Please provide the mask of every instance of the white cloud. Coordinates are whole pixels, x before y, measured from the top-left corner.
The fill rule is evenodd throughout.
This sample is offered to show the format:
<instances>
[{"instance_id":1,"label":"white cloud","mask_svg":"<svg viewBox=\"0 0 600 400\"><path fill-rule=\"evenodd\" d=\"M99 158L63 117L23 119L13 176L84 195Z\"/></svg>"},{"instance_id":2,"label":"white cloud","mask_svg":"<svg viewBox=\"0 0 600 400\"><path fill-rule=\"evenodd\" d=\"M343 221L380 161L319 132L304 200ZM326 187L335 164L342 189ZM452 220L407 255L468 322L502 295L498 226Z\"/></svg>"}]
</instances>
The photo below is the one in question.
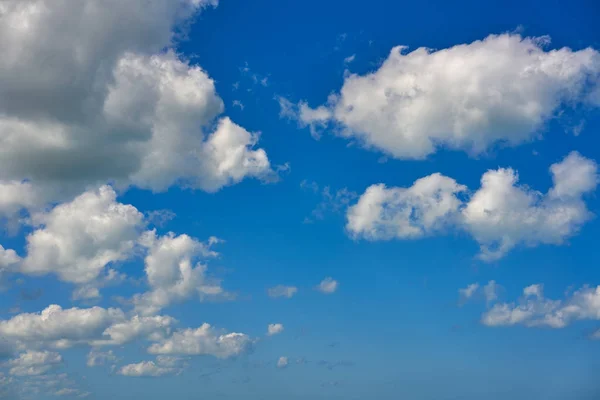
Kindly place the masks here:
<instances>
[{"instance_id":1,"label":"white cloud","mask_svg":"<svg viewBox=\"0 0 600 400\"><path fill-rule=\"evenodd\" d=\"M274 323L276 324L269 324L268 327L268 335L271 336L279 334L283 332L284 331L284 327L283 325L279 323Z\"/></svg>"},{"instance_id":2,"label":"white cloud","mask_svg":"<svg viewBox=\"0 0 600 400\"><path fill-rule=\"evenodd\" d=\"M14 271L18 264L20 263L21 259L15 251L11 249L6 249L0 244L0 279L4 273Z\"/></svg>"},{"instance_id":3,"label":"white cloud","mask_svg":"<svg viewBox=\"0 0 600 400\"><path fill-rule=\"evenodd\" d=\"M325 294L331 294L335 292L337 290L338 286L338 282L332 278L330 277L325 277L327 278L323 279L317 287L317 290Z\"/></svg>"},{"instance_id":4,"label":"white cloud","mask_svg":"<svg viewBox=\"0 0 600 400\"><path fill-rule=\"evenodd\" d=\"M297 287L292 286L278 285L267 290L269 297L274 298L283 297L290 298L294 296L298 291Z\"/></svg>"},{"instance_id":5,"label":"white cloud","mask_svg":"<svg viewBox=\"0 0 600 400\"><path fill-rule=\"evenodd\" d=\"M108 264L125 260L131 256L136 241L144 225L143 215L135 207L117 202L115 190L108 186L102 186L100 189L86 192L77 197L73 201L61 204L48 212L35 214L32 221L39 227L27 237L27 254L20 267L21 272L34 275L54 273L63 281L81 284L93 281L99 277Z\"/></svg>"},{"instance_id":6,"label":"white cloud","mask_svg":"<svg viewBox=\"0 0 600 400\"><path fill-rule=\"evenodd\" d=\"M352 238L364 238L370 240L411 239L440 233L450 227L470 233L480 246L479 258L486 261L497 260L518 245L531 246L542 244L560 244L576 233L592 216L582 197L594 190L598 181L597 166L595 162L582 156L576 152L571 152L566 158L550 167L554 185L545 195L519 184L517 173L511 169L490 170L483 174L480 188L464 200L457 195L467 191L466 187L458 184L453 179L436 173L418 180L409 188L387 188L382 184L371 186L347 212L347 229Z\"/></svg>"},{"instance_id":7,"label":"white cloud","mask_svg":"<svg viewBox=\"0 0 600 400\"><path fill-rule=\"evenodd\" d=\"M545 195L518 184L518 174L511 169L501 169L486 172L481 179L481 188L475 192L462 212L463 221L466 229L481 245L481 258L485 260L496 260L518 244L529 246L540 244L561 244L569 237L578 232L579 228L592 217L582 198L583 195L595 190L598 179L596 162L582 157L578 152L572 152L560 162L551 166L554 185ZM573 182L569 182L573 176L578 176Z\"/></svg>"},{"instance_id":8,"label":"white cloud","mask_svg":"<svg viewBox=\"0 0 600 400\"><path fill-rule=\"evenodd\" d=\"M466 191L466 187L458 184L455 180L437 173L417 180L410 188L387 188L384 184L371 185L359 199L357 204L348 208L346 229L355 238L361 237L370 240L382 240L395 238L404 239L420 238L434 233L453 223L461 203L456 194Z\"/></svg>"},{"instance_id":9,"label":"white cloud","mask_svg":"<svg viewBox=\"0 0 600 400\"><path fill-rule=\"evenodd\" d=\"M121 322L116 322L103 331L103 337L107 337L110 339L101 339L93 341L92 344L97 345L121 345L132 341L138 338L146 337L152 340L157 340L163 338L171 333L171 328L177 321L173 318L169 316L145 316L141 317L136 315L129 319Z\"/></svg>"},{"instance_id":10,"label":"white cloud","mask_svg":"<svg viewBox=\"0 0 600 400\"><path fill-rule=\"evenodd\" d=\"M75 343L87 342L93 338L100 337L107 328L116 322L125 320L125 315L121 310L112 308L106 309L99 307L84 309L77 308L65 309L57 305L50 305L40 313L25 313L17 315L8 320L0 320L0 334L5 340L27 346L41 346L66 347Z\"/></svg>"},{"instance_id":11,"label":"white cloud","mask_svg":"<svg viewBox=\"0 0 600 400\"><path fill-rule=\"evenodd\" d=\"M74 5L65 0L5 0L0 6L3 22L0 32L1 38L0 85L3 89L0 95L0 187L6 189L0 197L0 214L13 214L22 207L36 209L49 201L64 200L92 186L114 181L121 186L133 185L159 192L177 184L212 192L248 177L271 179L274 173L264 150L254 149L258 136L233 123L226 117L216 120L223 111L223 102L215 91L214 83L205 71L183 59L172 49L183 35L175 34L203 8L217 5L217 0L159 0L149 3L144 0L119 1L112 0L100 7L92 0L83 0Z\"/></svg>"},{"instance_id":12,"label":"white cloud","mask_svg":"<svg viewBox=\"0 0 600 400\"><path fill-rule=\"evenodd\" d=\"M211 246L221 241L212 236L206 244L184 234L177 236L171 233L158 238L155 231L147 231L140 240L141 245L149 250L145 260L145 271L151 290L145 293L136 295L133 300L137 311L147 315L155 313L174 302L182 301L190 298L194 295L201 299L227 297L227 293L222 288L219 281L206 277L206 266L200 263L192 264L200 257L214 257L219 254L211 250Z\"/></svg>"},{"instance_id":13,"label":"white cloud","mask_svg":"<svg viewBox=\"0 0 600 400\"><path fill-rule=\"evenodd\" d=\"M356 56L356 54L352 54L352 55L345 58L344 59L344 64L348 64L353 62L355 60Z\"/></svg>"},{"instance_id":14,"label":"white cloud","mask_svg":"<svg viewBox=\"0 0 600 400\"><path fill-rule=\"evenodd\" d=\"M311 125L311 132L332 122L335 126L334 130L339 136L360 141L364 147L379 150L396 158L407 159L423 159L441 147L467 151L472 154L482 153L497 143L516 145L534 139L543 129L546 122L559 112L563 106L576 106L581 103L596 106L600 105L600 53L590 48L574 51L568 48L545 50L550 41L548 37L524 38L517 34L489 35L483 40L439 50L420 48L408 53L405 46L394 47L385 61L376 71L364 75L348 74L339 93L330 97L326 105L313 110L304 103L296 106L289 102L282 102L282 114L296 118L302 125Z\"/></svg>"},{"instance_id":15,"label":"white cloud","mask_svg":"<svg viewBox=\"0 0 600 400\"><path fill-rule=\"evenodd\" d=\"M126 365L119 369L118 373L125 376L138 377L149 376L156 377L174 373L175 369L167 367L162 367L157 365L152 361L145 361L135 364L130 364Z\"/></svg>"},{"instance_id":16,"label":"white cloud","mask_svg":"<svg viewBox=\"0 0 600 400\"><path fill-rule=\"evenodd\" d=\"M252 347L252 341L246 334L240 333L226 333L221 334L206 323L196 329L189 329L179 330L175 332L169 337L151 345L148 350L150 354L177 355L211 355L215 357L224 359L236 356L246 352Z\"/></svg>"},{"instance_id":17,"label":"white cloud","mask_svg":"<svg viewBox=\"0 0 600 400\"><path fill-rule=\"evenodd\" d=\"M584 286L562 300L552 300L544 297L542 284L528 286L524 289L522 298L516 303L496 303L482 315L481 322L485 325L493 327L500 326L523 325L529 327L540 327L563 328L578 320L600 320L600 286L595 287Z\"/></svg>"},{"instance_id":18,"label":"white cloud","mask_svg":"<svg viewBox=\"0 0 600 400\"><path fill-rule=\"evenodd\" d=\"M63 362L62 357L57 352L41 351L28 351L21 354L16 358L9 361L8 363L10 367L10 374L16 376L32 376L44 374Z\"/></svg>"},{"instance_id":19,"label":"white cloud","mask_svg":"<svg viewBox=\"0 0 600 400\"><path fill-rule=\"evenodd\" d=\"M279 358L277 362L277 367L280 368L285 368L288 366L289 362L288 357L283 356Z\"/></svg>"},{"instance_id":20,"label":"white cloud","mask_svg":"<svg viewBox=\"0 0 600 400\"><path fill-rule=\"evenodd\" d=\"M460 294L461 299L466 300L472 298L479 288L480 287L478 283L472 283L474 284L470 284L465 288L463 288L459 289L459 296Z\"/></svg>"},{"instance_id":21,"label":"white cloud","mask_svg":"<svg viewBox=\"0 0 600 400\"><path fill-rule=\"evenodd\" d=\"M98 351L97 349L91 349L87 356L87 360L86 365L89 367L101 366L107 364L113 364L118 361L118 357L114 354L112 350L105 352Z\"/></svg>"}]
</instances>

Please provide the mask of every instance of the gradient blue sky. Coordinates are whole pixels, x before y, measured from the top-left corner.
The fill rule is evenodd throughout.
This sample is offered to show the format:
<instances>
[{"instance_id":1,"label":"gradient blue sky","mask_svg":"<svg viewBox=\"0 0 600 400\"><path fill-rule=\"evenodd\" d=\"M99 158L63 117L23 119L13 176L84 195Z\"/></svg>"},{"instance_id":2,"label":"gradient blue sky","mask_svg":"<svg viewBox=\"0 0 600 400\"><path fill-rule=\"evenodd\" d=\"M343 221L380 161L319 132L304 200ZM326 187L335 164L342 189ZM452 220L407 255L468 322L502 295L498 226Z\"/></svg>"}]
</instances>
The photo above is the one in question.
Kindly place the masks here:
<instances>
[{"instance_id":1,"label":"gradient blue sky","mask_svg":"<svg viewBox=\"0 0 600 400\"><path fill-rule=\"evenodd\" d=\"M0 202L6 228L0 239L3 249L14 249L20 260L2 264L0 331L8 343L2 364L0 396L12 399L86 396L91 399L299 399L440 399L591 400L599 397L600 340L593 339L600 326L600 253L596 251L600 228L596 173L589 173L593 184L575 203L588 209L585 220L558 234L561 243L546 243L528 230L549 229L543 224L488 228L500 237L529 236L492 262L479 259L480 246L472 233L453 222L415 238L367 238L347 228L349 210L371 184L408 188L418 179L437 172L470 189L458 196L465 206L487 171L505 167L518 171L519 183L544 194L554 186L549 168L576 150L589 166L600 159L600 103L583 99L600 86L599 31L600 6L593 1L409 2L220 0L218 6L189 11L186 21L146 18L143 1L131 1L140 7L125 24L102 11L115 2L87 0L86 18L65 8L70 2L26 1L41 14L20 10L19 1L8 0L6 10L0 5L0 48L8 54L17 48L25 50L0 65L0 87L9 87L8 95L0 95L0 144L33 134L40 144L14 161L11 146L0 154L0 183L19 182L41 187L26 201L3 186ZM493 34L519 35L523 38L549 36L552 41L539 49L543 55L566 46L574 52L591 47L583 88L567 101L559 93L573 89L569 82L547 94L548 85L532 86L533 98L556 95L560 98L540 124L515 145L494 142L477 154L443 144L421 159L406 159L340 136L343 123L331 120L316 140L296 110L282 118L281 98L315 108L326 103L329 93L339 93L348 73L363 75L377 70L395 45L438 50L482 40ZM127 376L125 366L158 359L147 351L153 343L169 340L169 333L159 339L141 334L128 342L99 348L116 356L97 366L86 366L87 357L101 331L82 334L81 342L63 349L40 338L47 334L54 341L69 336L36 315L53 303L65 309L119 308L128 320L138 313L131 296L151 290L144 269L145 247L136 240L132 255L101 265L102 272L112 268L127 276L121 283L103 286L99 279L83 282L99 289L99 297L77 301L71 293L83 284L58 273L62 258L52 259L52 249L42 248L37 259L28 261L28 234L48 228L52 209L108 182L115 182L118 203L129 204L147 216L158 210L169 217L161 224L148 217L144 229L156 228L156 235L185 234L204 243L211 235L224 240L213 247L219 257L198 259L229 295L213 299L189 294L148 315L173 316L172 332L209 323L221 334L238 331L253 343L222 358L170 352L178 365L155 376ZM212 78L225 115L248 132L261 132L256 148L265 149L272 171L247 172L211 187L187 182L190 173L180 173L159 189L152 180L108 171L123 159L106 152L96 157L89 151L129 133L144 142L144 127L110 126L96 146L66 147L69 157L66 168L40 138L53 133L44 123L79 129L64 140L84 141L97 125L64 116L81 102L56 98L56 109L39 100L54 93L65 94L72 85L89 89L98 78L97 60L105 60L110 71L127 49L147 56L168 47L176 48L179 59L200 67ZM528 297L536 316L494 326L483 323L494 307L518 305L526 286L543 284L544 297ZM19 374L20 354L60 354L61 362L24 363L31 373ZM189 24L186 38L168 43L150 37L166 23L170 32ZM559 316L570 303L582 308L560 326L538 322L548 315ZM291 298L269 296L268 290L280 284L298 288ZM90 68L60 58L79 52L91 60ZM13 120L36 123L35 134L10 128ZM85 263L96 242L92 240L73 263ZM156 0L167 10L192 0ZM84 170L88 165L93 172L70 179L64 169ZM317 290L327 276L338 282L334 290ZM128 90L143 109L145 93L129 86ZM267 326L278 322L285 327L280 334L267 336ZM475 282L480 286L468 299L458 291ZM483 287L492 280L499 285L488 300ZM27 32L12 25L20 18L33 24ZM104 24L79 23L97 12ZM543 219L551 219L556 209L542 204ZM17 320L24 313L40 321L28 325ZM32 272L39 260L50 260L43 272ZM196 135L214 131L214 117ZM118 32L99 44L103 29ZM49 73L54 63L66 76ZM590 296L582 306L577 295L585 292ZM287 357L287 366L277 365L281 357ZM41 159L41 172L31 166ZM45 62L50 51L59 55ZM404 203L388 211L400 212ZM37 66L20 64L37 60Z\"/></svg>"}]
</instances>

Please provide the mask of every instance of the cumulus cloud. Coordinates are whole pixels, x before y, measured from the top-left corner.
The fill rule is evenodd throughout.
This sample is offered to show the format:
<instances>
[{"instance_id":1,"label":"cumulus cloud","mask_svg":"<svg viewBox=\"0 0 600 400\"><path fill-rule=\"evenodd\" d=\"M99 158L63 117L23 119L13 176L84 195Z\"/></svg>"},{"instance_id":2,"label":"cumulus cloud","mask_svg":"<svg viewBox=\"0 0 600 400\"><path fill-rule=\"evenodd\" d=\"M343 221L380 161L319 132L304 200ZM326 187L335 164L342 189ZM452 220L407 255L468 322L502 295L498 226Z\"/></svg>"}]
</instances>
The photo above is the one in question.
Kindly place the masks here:
<instances>
[{"instance_id":1,"label":"cumulus cloud","mask_svg":"<svg viewBox=\"0 0 600 400\"><path fill-rule=\"evenodd\" d=\"M564 328L576 320L600 320L600 286L596 287L584 286L562 299L554 300L545 298L541 283L524 288L522 297L516 302L504 303L496 303L482 315L481 321L484 325L492 327L519 325L530 327Z\"/></svg>"},{"instance_id":2,"label":"cumulus cloud","mask_svg":"<svg viewBox=\"0 0 600 400\"><path fill-rule=\"evenodd\" d=\"M273 172L264 149L254 149L259 134L249 132L225 117L219 117L224 107L211 78L198 65L192 65L173 50L190 20L205 7L218 5L216 0L160 0L151 2L136 0L124 2L111 0L101 6L92 0L81 1L74 5L64 0L6 0L0 6L2 19L0 51L3 55L0 66L0 139L2 146L0 153L0 214L12 214L22 208L37 209L49 201L64 200L91 187L111 181L123 187L133 185L159 192L177 184L212 192L248 177L272 179Z\"/></svg>"},{"instance_id":3,"label":"cumulus cloud","mask_svg":"<svg viewBox=\"0 0 600 400\"><path fill-rule=\"evenodd\" d=\"M253 342L251 338L247 335L242 333L221 333L206 323L196 329L190 329L179 330L175 332L169 337L151 345L148 349L149 353L153 354L172 355L211 355L215 357L224 359L236 356L244 353L250 350Z\"/></svg>"},{"instance_id":4,"label":"cumulus cloud","mask_svg":"<svg viewBox=\"0 0 600 400\"><path fill-rule=\"evenodd\" d=\"M32 376L44 374L63 362L62 357L57 352L41 351L28 351L23 353L16 358L9 361L8 363L10 367L10 374L16 376Z\"/></svg>"},{"instance_id":5,"label":"cumulus cloud","mask_svg":"<svg viewBox=\"0 0 600 400\"><path fill-rule=\"evenodd\" d=\"M517 34L489 35L482 40L438 50L422 48L409 52L406 46L394 47L387 58L377 70L364 75L348 74L339 93L330 96L326 105L313 109L301 102L297 106L289 102L281 102L283 115L295 117L302 125L309 125L312 132L328 123L334 125L334 130L339 136L358 140L367 148L378 150L396 158L407 159L423 159L441 147L462 150L475 154L483 152L497 143L516 145L536 138L543 129L546 122L559 112L562 106L599 105L600 53L591 48L576 51L566 48L548 50L549 37L524 38Z\"/></svg>"},{"instance_id":6,"label":"cumulus cloud","mask_svg":"<svg viewBox=\"0 0 600 400\"><path fill-rule=\"evenodd\" d=\"M129 364L124 366L119 369L118 373L121 375L135 377L140 377L149 376L156 377L174 373L176 369L167 367L162 367L157 365L152 361L145 361L135 364Z\"/></svg>"},{"instance_id":7,"label":"cumulus cloud","mask_svg":"<svg viewBox=\"0 0 600 400\"><path fill-rule=\"evenodd\" d=\"M150 291L134 296L133 300L136 310L146 315L155 313L174 302L186 300L195 295L200 299L225 297L229 296L220 285L220 281L206 277L206 265L194 261L201 257L214 257L219 254L211 250L211 246L221 241L213 236L205 244L185 234L177 236L172 233L158 237L155 231L147 231L140 240L141 245L147 249L148 253L145 259L145 269Z\"/></svg>"},{"instance_id":8,"label":"cumulus cloud","mask_svg":"<svg viewBox=\"0 0 600 400\"><path fill-rule=\"evenodd\" d=\"M583 224L593 218L584 201L584 196L595 190L598 182L597 164L576 152L572 152L561 161L550 167L554 185L544 194L519 184L517 171L507 168L488 171L482 175L480 188L469 196L466 187L458 184L453 179L436 173L418 180L409 188L388 188L381 184L370 186L354 205L348 209L346 227L351 237L371 240L411 239L438 234L449 228L468 232L480 244L479 258L485 261L495 261L517 246L535 246L541 244L559 245L578 232Z\"/></svg>"},{"instance_id":9,"label":"cumulus cloud","mask_svg":"<svg viewBox=\"0 0 600 400\"><path fill-rule=\"evenodd\" d=\"M382 184L370 186L360 198L357 203L349 208L347 214L347 230L354 238L361 237L370 240L382 240L395 238L404 239L420 238L438 232L446 226L453 223L461 203L456 194L466 191L466 187L460 185L453 179L437 173L417 180L410 188L388 188Z\"/></svg>"},{"instance_id":10,"label":"cumulus cloud","mask_svg":"<svg viewBox=\"0 0 600 400\"><path fill-rule=\"evenodd\" d=\"M283 325L279 323L274 323L276 324L269 324L268 327L267 334L270 336L276 335L283 332L284 331L284 327Z\"/></svg>"},{"instance_id":11,"label":"cumulus cloud","mask_svg":"<svg viewBox=\"0 0 600 400\"><path fill-rule=\"evenodd\" d=\"M274 298L283 297L290 298L294 296L298 291L297 287L292 286L278 285L276 286L268 289L267 292L269 296L269 297Z\"/></svg>"},{"instance_id":12,"label":"cumulus cloud","mask_svg":"<svg viewBox=\"0 0 600 400\"><path fill-rule=\"evenodd\" d=\"M116 192L109 186L102 186L101 188L83 193L70 202L60 204L48 212L36 213L32 219L37 228L27 236L27 255L21 264L20 272L33 275L56 274L61 280L81 284L90 282L98 278L109 264L125 260L132 255L135 243L145 224L143 214L131 205L122 204L116 201ZM76 295L84 298L97 297L95 292L87 290Z\"/></svg>"},{"instance_id":13,"label":"cumulus cloud","mask_svg":"<svg viewBox=\"0 0 600 400\"><path fill-rule=\"evenodd\" d=\"M287 367L289 363L288 357L283 356L279 358L277 362L277 367L282 369Z\"/></svg>"},{"instance_id":14,"label":"cumulus cloud","mask_svg":"<svg viewBox=\"0 0 600 400\"><path fill-rule=\"evenodd\" d=\"M66 348L79 344L98 346L123 345L138 339L159 340L169 335L176 320L168 316L151 316L147 317L135 315L128 319L122 310L114 308L105 309L100 307L64 309L57 305L51 305L39 313L25 313L19 314L7 320L0 320L0 334L6 342L20 348Z\"/></svg>"},{"instance_id":15,"label":"cumulus cloud","mask_svg":"<svg viewBox=\"0 0 600 400\"><path fill-rule=\"evenodd\" d=\"M337 290L338 286L338 282L332 278L330 277L326 277L318 284L316 289L322 293L327 294L331 294L335 292Z\"/></svg>"},{"instance_id":16,"label":"cumulus cloud","mask_svg":"<svg viewBox=\"0 0 600 400\"><path fill-rule=\"evenodd\" d=\"M99 307L95 307L84 309L78 308L64 309L57 305L51 305L39 313L25 313L17 315L8 320L0 320L0 335L8 341L27 346L38 346L67 347L75 343L86 342L96 337L101 337L103 331L116 322L126 320L125 315L121 310L112 308L106 309Z\"/></svg>"}]
</instances>

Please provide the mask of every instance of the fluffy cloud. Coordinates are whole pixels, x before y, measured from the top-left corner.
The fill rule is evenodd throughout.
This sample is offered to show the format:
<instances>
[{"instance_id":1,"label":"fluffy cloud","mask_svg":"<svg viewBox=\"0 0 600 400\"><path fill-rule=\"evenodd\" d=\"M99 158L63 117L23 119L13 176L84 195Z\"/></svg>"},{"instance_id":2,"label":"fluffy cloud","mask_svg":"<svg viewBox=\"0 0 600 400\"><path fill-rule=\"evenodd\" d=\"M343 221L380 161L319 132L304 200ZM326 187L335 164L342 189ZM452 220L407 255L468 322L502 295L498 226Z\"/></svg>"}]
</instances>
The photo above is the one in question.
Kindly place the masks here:
<instances>
[{"instance_id":1,"label":"fluffy cloud","mask_svg":"<svg viewBox=\"0 0 600 400\"><path fill-rule=\"evenodd\" d=\"M186 300L195 295L202 299L228 296L218 281L209 279L206 275L206 266L202 264L193 262L200 257L213 257L218 254L211 250L211 246L219 242L217 238L211 237L206 244L198 241L185 234L176 236L172 233L157 238L155 231L149 231L144 234L140 241L141 245L148 249L148 253L145 259L145 270L151 290L145 293L136 295L133 300L137 311L146 314L152 314L167 306L173 302Z\"/></svg>"},{"instance_id":2,"label":"fluffy cloud","mask_svg":"<svg viewBox=\"0 0 600 400\"><path fill-rule=\"evenodd\" d=\"M577 320L600 320L600 286L594 287L585 286L567 296L562 300L552 300L544 297L542 284L530 285L524 289L522 298L516 303L497 303L484 313L481 320L483 324L491 327L515 325L519 324L529 327L539 327L562 328Z\"/></svg>"},{"instance_id":3,"label":"fluffy cloud","mask_svg":"<svg viewBox=\"0 0 600 400\"><path fill-rule=\"evenodd\" d=\"M453 222L461 203L457 194L466 190L464 186L457 184L455 180L437 173L417 180L410 188L388 188L382 184L370 186L360 198L357 203L348 209L347 216L347 230L354 237L361 237L371 240L378 240L396 238L404 239L419 238L436 232Z\"/></svg>"},{"instance_id":4,"label":"fluffy cloud","mask_svg":"<svg viewBox=\"0 0 600 400\"><path fill-rule=\"evenodd\" d=\"M151 354L174 355L211 355L215 357L225 359L242 354L250 350L253 342L246 334L240 333L226 333L221 334L206 323L196 329L186 329L177 331L167 338L151 345L148 350Z\"/></svg>"},{"instance_id":5,"label":"fluffy cloud","mask_svg":"<svg viewBox=\"0 0 600 400\"><path fill-rule=\"evenodd\" d=\"M268 327L267 334L270 336L276 335L284 331L284 327L282 324L278 323L275 324L269 324Z\"/></svg>"},{"instance_id":6,"label":"fluffy cloud","mask_svg":"<svg viewBox=\"0 0 600 400\"><path fill-rule=\"evenodd\" d=\"M0 188L0 214L9 215L23 207L36 209L49 201L66 199L90 187L113 181L124 187L133 185L159 192L177 183L211 192L249 177L272 180L273 172L264 149L254 149L258 136L235 124L226 117L217 120L224 104L215 91L214 82L200 67L191 64L170 49L174 48L187 22L205 7L218 5L216 0L159 0L149 3L144 0L121 1L108 0L100 5L95 0L83 0L74 5L65 0L6 0L0 6L2 21L0 51L3 55L0 65L0 137Z\"/></svg>"},{"instance_id":7,"label":"fluffy cloud","mask_svg":"<svg viewBox=\"0 0 600 400\"><path fill-rule=\"evenodd\" d=\"M303 125L309 125L313 134L330 122L335 124L337 134L343 137L357 140L365 146L402 159L422 159L442 147L463 150L473 154L481 153L498 142L514 145L534 139L544 127L545 123L565 105L572 106L582 104L600 106L600 52L590 48L574 51L568 48L545 50L550 41L548 37L524 38L517 34L489 35L483 40L439 50L420 48L408 53L406 46L393 47L389 56L377 70L362 76L348 73L339 93L330 96L326 105L313 109L303 102L298 105L280 100L282 116L293 116Z\"/></svg>"},{"instance_id":8,"label":"fluffy cloud","mask_svg":"<svg viewBox=\"0 0 600 400\"><path fill-rule=\"evenodd\" d=\"M418 180L409 188L387 188L381 184L371 186L347 212L347 230L352 237L372 240L411 239L439 233L445 228L451 227L469 232L480 245L481 250L479 257L486 261L497 260L517 245L534 246L541 244L560 244L579 231L580 227L592 217L582 197L596 189L598 181L597 166L595 162L584 157L574 151L560 162L550 167L554 185L545 195L518 183L518 175L513 169L488 170L481 178L481 187L465 200L458 195L466 191L466 187L459 185L452 179L436 173Z\"/></svg>"},{"instance_id":9,"label":"fluffy cloud","mask_svg":"<svg viewBox=\"0 0 600 400\"><path fill-rule=\"evenodd\" d=\"M134 207L116 202L116 192L109 186L103 186L99 189L83 193L70 202L61 204L48 212L35 214L32 220L39 227L27 236L27 254L20 267L21 272L34 275L55 273L61 280L80 284L87 283L97 279L109 264L125 260L131 256L136 242L145 223L143 214ZM90 297L89 289L84 293L77 293L79 297Z\"/></svg>"},{"instance_id":10,"label":"fluffy cloud","mask_svg":"<svg viewBox=\"0 0 600 400\"><path fill-rule=\"evenodd\" d=\"M297 287L292 286L278 285L276 286L268 289L267 292L269 296L269 297L274 298L283 297L290 298L294 296L298 291Z\"/></svg>"},{"instance_id":11,"label":"fluffy cloud","mask_svg":"<svg viewBox=\"0 0 600 400\"><path fill-rule=\"evenodd\" d=\"M283 356L279 358L277 362L277 367L280 368L285 368L288 366L289 362L288 357Z\"/></svg>"},{"instance_id":12,"label":"fluffy cloud","mask_svg":"<svg viewBox=\"0 0 600 400\"><path fill-rule=\"evenodd\" d=\"M118 373L125 376L138 377L149 376L156 377L174 373L175 369L167 367L162 367L157 365L152 361L145 361L135 364L130 364L126 365L119 369Z\"/></svg>"},{"instance_id":13,"label":"fluffy cloud","mask_svg":"<svg viewBox=\"0 0 600 400\"><path fill-rule=\"evenodd\" d=\"M13 359L8 362L10 366L10 374L17 376L32 376L44 374L62 362L62 358L58 353L45 351L41 352L37 351L28 351L23 353L17 358Z\"/></svg>"},{"instance_id":14,"label":"fluffy cloud","mask_svg":"<svg viewBox=\"0 0 600 400\"><path fill-rule=\"evenodd\" d=\"M110 339L100 339L91 343L95 345L121 345L142 337L146 337L152 340L157 340L166 336L171 333L171 327L176 323L175 319L169 316L150 316L142 317L135 315L130 319L120 322L116 322L103 331L103 336Z\"/></svg>"},{"instance_id":15,"label":"fluffy cloud","mask_svg":"<svg viewBox=\"0 0 600 400\"><path fill-rule=\"evenodd\" d=\"M17 315L8 320L0 320L0 334L7 343L11 343L20 348L41 348L45 347L64 348L79 344L84 344L96 346L121 345L140 339L159 340L169 335L176 320L168 316L157 316L145 317L135 315L128 319L122 310L114 308L105 309L100 307L64 309L57 305L51 305L39 313L25 313Z\"/></svg>"},{"instance_id":16,"label":"fluffy cloud","mask_svg":"<svg viewBox=\"0 0 600 400\"><path fill-rule=\"evenodd\" d=\"M125 320L125 315L121 310L112 308L106 309L99 307L84 309L77 308L65 309L57 305L50 305L40 313L25 313L17 315L8 320L0 320L0 335L8 341L28 346L42 346L65 347L75 343L86 342L95 337L101 337L103 331L116 322Z\"/></svg>"},{"instance_id":17,"label":"fluffy cloud","mask_svg":"<svg viewBox=\"0 0 600 400\"><path fill-rule=\"evenodd\" d=\"M326 278L322 280L316 288L316 289L322 293L327 294L331 294L335 292L337 290L338 286L338 282L332 278L330 277L326 277Z\"/></svg>"}]
</instances>

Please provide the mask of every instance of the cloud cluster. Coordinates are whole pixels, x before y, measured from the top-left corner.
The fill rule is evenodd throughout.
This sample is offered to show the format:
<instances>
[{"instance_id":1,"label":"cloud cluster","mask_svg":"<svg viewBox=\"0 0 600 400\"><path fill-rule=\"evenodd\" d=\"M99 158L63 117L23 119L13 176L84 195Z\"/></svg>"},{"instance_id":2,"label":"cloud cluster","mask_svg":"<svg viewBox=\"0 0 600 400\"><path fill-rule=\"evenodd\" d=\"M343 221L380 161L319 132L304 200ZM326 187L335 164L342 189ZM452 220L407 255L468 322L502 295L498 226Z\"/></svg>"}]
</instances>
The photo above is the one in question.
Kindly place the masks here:
<instances>
[{"instance_id":1,"label":"cloud cluster","mask_svg":"<svg viewBox=\"0 0 600 400\"><path fill-rule=\"evenodd\" d=\"M272 180L274 174L265 150L255 148L259 134L249 132L226 117L219 117L224 107L211 78L198 66L192 65L173 50L180 38L184 37L185 25L206 6L217 6L217 0L160 0L151 2L136 0L124 2L111 0L101 5L91 0L78 1L76 7L66 0L6 0L0 6L3 23L0 29L2 59L0 65L0 144L0 215L10 216L22 208L36 209L51 201L64 200L87 189L111 181L124 188L131 185L160 192L175 184L213 192L248 177Z\"/></svg>"},{"instance_id":2,"label":"cloud cluster","mask_svg":"<svg viewBox=\"0 0 600 400\"><path fill-rule=\"evenodd\" d=\"M174 332L170 337L153 344L148 348L148 352L152 354L171 355L212 355L218 358L228 358L242 354L250 350L253 343L252 339L248 335L241 333L221 333L206 323L196 329L190 328Z\"/></svg>"},{"instance_id":3,"label":"cloud cluster","mask_svg":"<svg viewBox=\"0 0 600 400\"><path fill-rule=\"evenodd\" d=\"M600 320L600 286L594 287L585 286L568 295L562 300L547 299L543 292L543 285L535 284L524 288L522 296L517 302L505 303L507 302L496 303L482 315L481 321L484 325L492 327L502 326L521 325L529 327L540 327L563 328L575 321L582 320Z\"/></svg>"},{"instance_id":4,"label":"cloud cluster","mask_svg":"<svg viewBox=\"0 0 600 400\"><path fill-rule=\"evenodd\" d=\"M518 175L515 170L502 168L488 171L482 175L480 188L469 196L467 188L453 179L437 173L420 179L408 188L387 188L384 184L372 185L362 194L357 203L348 209L346 229L352 237L370 240L415 239L442 233L450 229L457 229L468 232L480 244L479 258L486 261L497 260L518 245L533 246L540 244L560 244L579 231L580 227L592 217L584 201L584 196L595 190L598 183L597 164L576 152L572 152L561 161L549 167L554 184L547 193L543 194L518 183Z\"/></svg>"},{"instance_id":5,"label":"cloud cluster","mask_svg":"<svg viewBox=\"0 0 600 400\"><path fill-rule=\"evenodd\" d=\"M363 75L348 73L339 92L330 96L326 105L312 109L303 101L297 105L280 98L281 116L297 119L301 126L310 126L313 136L332 122L339 136L359 141L364 147L378 150L399 159L423 159L441 147L466 151L472 154L482 153L497 143L516 145L533 139L543 130L545 123L559 112L563 106L600 106L600 53L592 48L574 51L566 47L548 51L549 37L524 38L517 34L489 35L482 40L438 50L419 48L408 53L406 45L394 47L388 57L376 71Z\"/></svg>"}]
</instances>

